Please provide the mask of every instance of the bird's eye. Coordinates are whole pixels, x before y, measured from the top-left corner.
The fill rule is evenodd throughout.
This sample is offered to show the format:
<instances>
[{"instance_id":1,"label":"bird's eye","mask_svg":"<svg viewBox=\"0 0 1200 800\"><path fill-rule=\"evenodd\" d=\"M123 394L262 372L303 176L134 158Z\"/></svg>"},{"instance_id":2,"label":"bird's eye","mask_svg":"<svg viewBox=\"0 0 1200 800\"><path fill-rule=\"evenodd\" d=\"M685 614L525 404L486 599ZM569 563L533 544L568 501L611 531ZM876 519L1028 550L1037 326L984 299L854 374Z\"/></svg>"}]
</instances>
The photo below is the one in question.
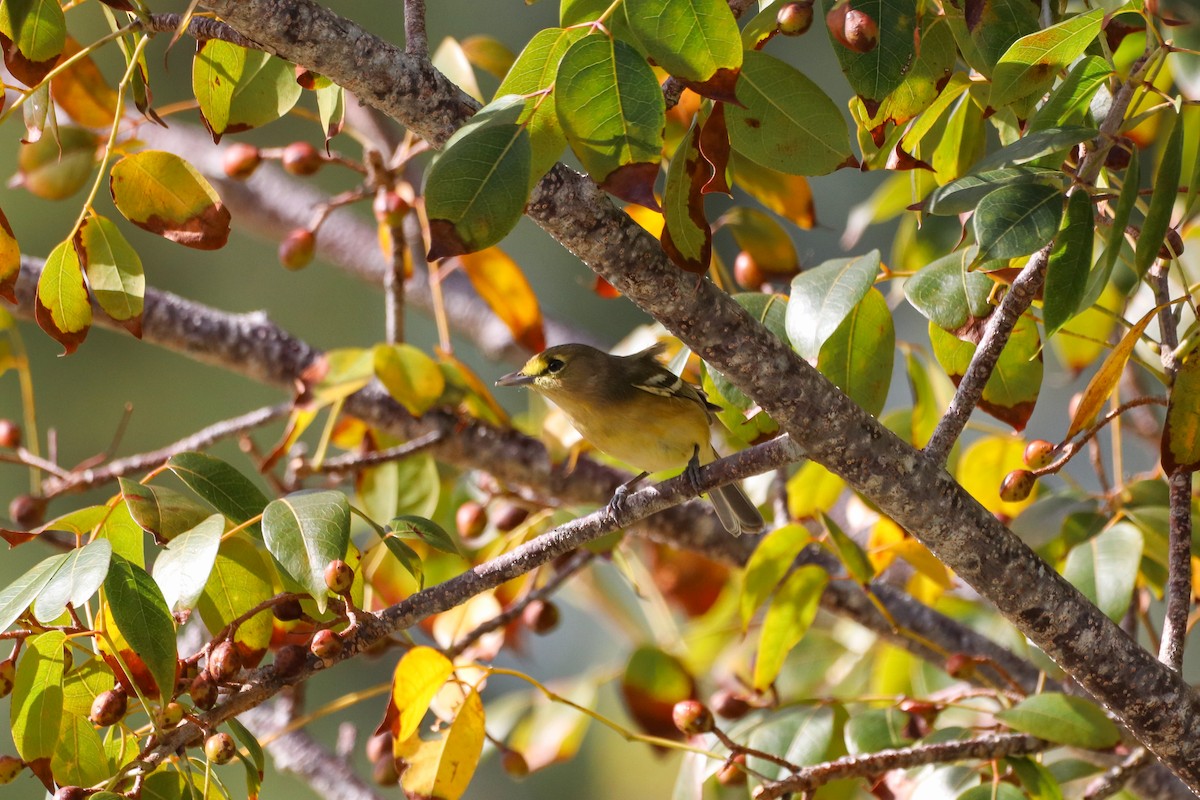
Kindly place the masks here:
<instances>
[{"instance_id":1,"label":"bird's eye","mask_svg":"<svg viewBox=\"0 0 1200 800\"><path fill-rule=\"evenodd\" d=\"M557 358L552 358L547 361L546 366L546 372L551 374L559 372L565 365L565 362Z\"/></svg>"}]
</instances>

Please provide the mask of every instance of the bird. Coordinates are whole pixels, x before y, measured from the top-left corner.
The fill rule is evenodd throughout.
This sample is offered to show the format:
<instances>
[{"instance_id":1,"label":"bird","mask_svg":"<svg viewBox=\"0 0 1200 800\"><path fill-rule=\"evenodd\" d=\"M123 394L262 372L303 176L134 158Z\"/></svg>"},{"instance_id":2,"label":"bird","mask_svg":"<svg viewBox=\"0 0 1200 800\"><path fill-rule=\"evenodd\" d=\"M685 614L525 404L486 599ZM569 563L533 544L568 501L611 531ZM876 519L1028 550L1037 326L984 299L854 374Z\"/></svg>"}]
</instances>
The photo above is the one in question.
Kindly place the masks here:
<instances>
[{"instance_id":1,"label":"bird","mask_svg":"<svg viewBox=\"0 0 1200 800\"><path fill-rule=\"evenodd\" d=\"M500 377L496 386L523 386L541 395L559 407L586 441L614 458L643 472L619 488L613 502L618 504L627 488L651 473L685 466L695 482L699 467L720 458L712 444L710 427L719 408L708 401L704 392L671 372L658 360L665 347L661 342L630 356L617 356L582 343L555 345L530 358L520 370ZM710 489L709 498L724 528L733 535L763 530L765 524L760 512L736 483Z\"/></svg>"}]
</instances>

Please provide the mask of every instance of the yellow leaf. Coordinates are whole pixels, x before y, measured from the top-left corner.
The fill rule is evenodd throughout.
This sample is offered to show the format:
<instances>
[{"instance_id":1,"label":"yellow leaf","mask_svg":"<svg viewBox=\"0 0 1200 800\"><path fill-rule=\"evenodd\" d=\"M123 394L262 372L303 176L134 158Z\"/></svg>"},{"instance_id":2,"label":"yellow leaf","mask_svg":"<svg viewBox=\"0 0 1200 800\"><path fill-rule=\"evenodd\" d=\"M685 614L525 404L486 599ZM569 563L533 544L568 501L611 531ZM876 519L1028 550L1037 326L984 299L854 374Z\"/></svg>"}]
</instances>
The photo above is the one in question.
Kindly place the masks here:
<instances>
[{"instance_id":1,"label":"yellow leaf","mask_svg":"<svg viewBox=\"0 0 1200 800\"><path fill-rule=\"evenodd\" d=\"M374 350L374 373L394 400L400 403L412 414L418 417L437 404L445 388L445 380L441 370L436 362L417 348L409 344L378 345Z\"/></svg>"},{"instance_id":2,"label":"yellow leaf","mask_svg":"<svg viewBox=\"0 0 1200 800\"><path fill-rule=\"evenodd\" d=\"M1037 493L1036 486L1026 499L1019 501L1004 501L1000 499L999 490L1003 478L1012 470L1027 469L1023 459L1024 445L1023 440L1016 437L992 436L977 441L963 453L956 468L956 479L974 498L990 512L1003 514L1012 519L1033 502Z\"/></svg>"},{"instance_id":3,"label":"yellow leaf","mask_svg":"<svg viewBox=\"0 0 1200 800\"><path fill-rule=\"evenodd\" d=\"M459 256L459 261L475 289L498 317L507 325L516 341L533 352L539 352L545 348L543 321L537 299L528 281L516 263L497 247L490 247L480 251Z\"/></svg>"},{"instance_id":4,"label":"yellow leaf","mask_svg":"<svg viewBox=\"0 0 1200 800\"><path fill-rule=\"evenodd\" d=\"M800 642L815 616L821 596L829 578L824 569L815 565L808 565L799 568L784 581L773 599L764 618L755 661L752 685L758 692L768 689L777 677L789 652Z\"/></svg>"},{"instance_id":5,"label":"yellow leaf","mask_svg":"<svg viewBox=\"0 0 1200 800\"><path fill-rule=\"evenodd\" d=\"M471 691L464 698L449 726L443 728L441 737L431 741L397 741L394 752L409 764L402 776L403 788L408 795L449 800L458 800L465 792L477 767L485 739L485 715L482 702L477 692Z\"/></svg>"},{"instance_id":6,"label":"yellow leaf","mask_svg":"<svg viewBox=\"0 0 1200 800\"><path fill-rule=\"evenodd\" d=\"M808 461L787 482L787 492L789 516L795 519L806 519L816 517L819 513L831 511L845 487L845 481L815 462Z\"/></svg>"},{"instance_id":7,"label":"yellow leaf","mask_svg":"<svg viewBox=\"0 0 1200 800\"><path fill-rule=\"evenodd\" d=\"M397 664L394 671L391 700L398 713L393 730L396 743L403 743L415 734L431 702L453 671L453 664L440 652L430 647L418 646L408 651Z\"/></svg>"},{"instance_id":8,"label":"yellow leaf","mask_svg":"<svg viewBox=\"0 0 1200 800\"><path fill-rule=\"evenodd\" d=\"M740 156L734 152L734 182L770 210L791 221L803 229L812 229L817 223L811 188L806 178L798 175L789 175L761 166L747 158Z\"/></svg>"},{"instance_id":9,"label":"yellow leaf","mask_svg":"<svg viewBox=\"0 0 1200 800\"><path fill-rule=\"evenodd\" d=\"M55 76L50 85L51 96L70 118L81 125L92 128L106 128L112 125L117 106L117 94L108 84L91 56L85 56ZM67 37L62 56L64 61L79 52L81 48L74 39Z\"/></svg>"}]
</instances>

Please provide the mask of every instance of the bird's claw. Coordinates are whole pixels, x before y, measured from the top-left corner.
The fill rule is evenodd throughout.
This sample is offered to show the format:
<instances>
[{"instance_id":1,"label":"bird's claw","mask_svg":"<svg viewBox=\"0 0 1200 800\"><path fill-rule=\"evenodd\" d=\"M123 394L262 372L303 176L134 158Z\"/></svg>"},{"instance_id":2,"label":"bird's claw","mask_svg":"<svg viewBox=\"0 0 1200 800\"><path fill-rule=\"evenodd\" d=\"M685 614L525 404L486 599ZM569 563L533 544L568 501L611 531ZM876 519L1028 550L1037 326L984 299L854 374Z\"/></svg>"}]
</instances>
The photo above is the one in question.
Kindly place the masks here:
<instances>
[{"instance_id":1,"label":"bird's claw","mask_svg":"<svg viewBox=\"0 0 1200 800\"><path fill-rule=\"evenodd\" d=\"M623 511L625 502L629 493L629 488L627 484L619 485L605 508L606 513L615 525L619 520L619 516Z\"/></svg>"}]
</instances>

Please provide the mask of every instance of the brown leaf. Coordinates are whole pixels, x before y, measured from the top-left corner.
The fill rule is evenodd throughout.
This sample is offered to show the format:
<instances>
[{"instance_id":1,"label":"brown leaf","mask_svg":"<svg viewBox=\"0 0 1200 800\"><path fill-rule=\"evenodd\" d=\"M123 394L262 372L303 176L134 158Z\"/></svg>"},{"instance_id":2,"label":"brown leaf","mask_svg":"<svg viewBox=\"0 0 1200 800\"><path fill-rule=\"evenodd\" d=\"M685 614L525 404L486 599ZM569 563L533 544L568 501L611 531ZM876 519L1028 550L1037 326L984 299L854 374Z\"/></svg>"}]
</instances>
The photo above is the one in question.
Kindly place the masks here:
<instances>
[{"instance_id":1,"label":"brown leaf","mask_svg":"<svg viewBox=\"0 0 1200 800\"><path fill-rule=\"evenodd\" d=\"M602 189L623 200L641 205L658 212L661 208L654 194L654 187L661 165L657 162L636 162L622 165L608 174L599 184ZM434 221L430 221L431 229Z\"/></svg>"},{"instance_id":2,"label":"brown leaf","mask_svg":"<svg viewBox=\"0 0 1200 800\"><path fill-rule=\"evenodd\" d=\"M702 194L719 193L732 195L727 179L728 166L731 155L731 150L725 120L725 104L715 103L711 112L701 127L699 141L700 152L709 165L712 172L701 188Z\"/></svg>"},{"instance_id":3,"label":"brown leaf","mask_svg":"<svg viewBox=\"0 0 1200 800\"><path fill-rule=\"evenodd\" d=\"M718 101L742 105L737 99L735 91L737 81L740 75L740 69L719 68L711 77L704 81L680 81L688 88L700 95Z\"/></svg>"}]
</instances>

